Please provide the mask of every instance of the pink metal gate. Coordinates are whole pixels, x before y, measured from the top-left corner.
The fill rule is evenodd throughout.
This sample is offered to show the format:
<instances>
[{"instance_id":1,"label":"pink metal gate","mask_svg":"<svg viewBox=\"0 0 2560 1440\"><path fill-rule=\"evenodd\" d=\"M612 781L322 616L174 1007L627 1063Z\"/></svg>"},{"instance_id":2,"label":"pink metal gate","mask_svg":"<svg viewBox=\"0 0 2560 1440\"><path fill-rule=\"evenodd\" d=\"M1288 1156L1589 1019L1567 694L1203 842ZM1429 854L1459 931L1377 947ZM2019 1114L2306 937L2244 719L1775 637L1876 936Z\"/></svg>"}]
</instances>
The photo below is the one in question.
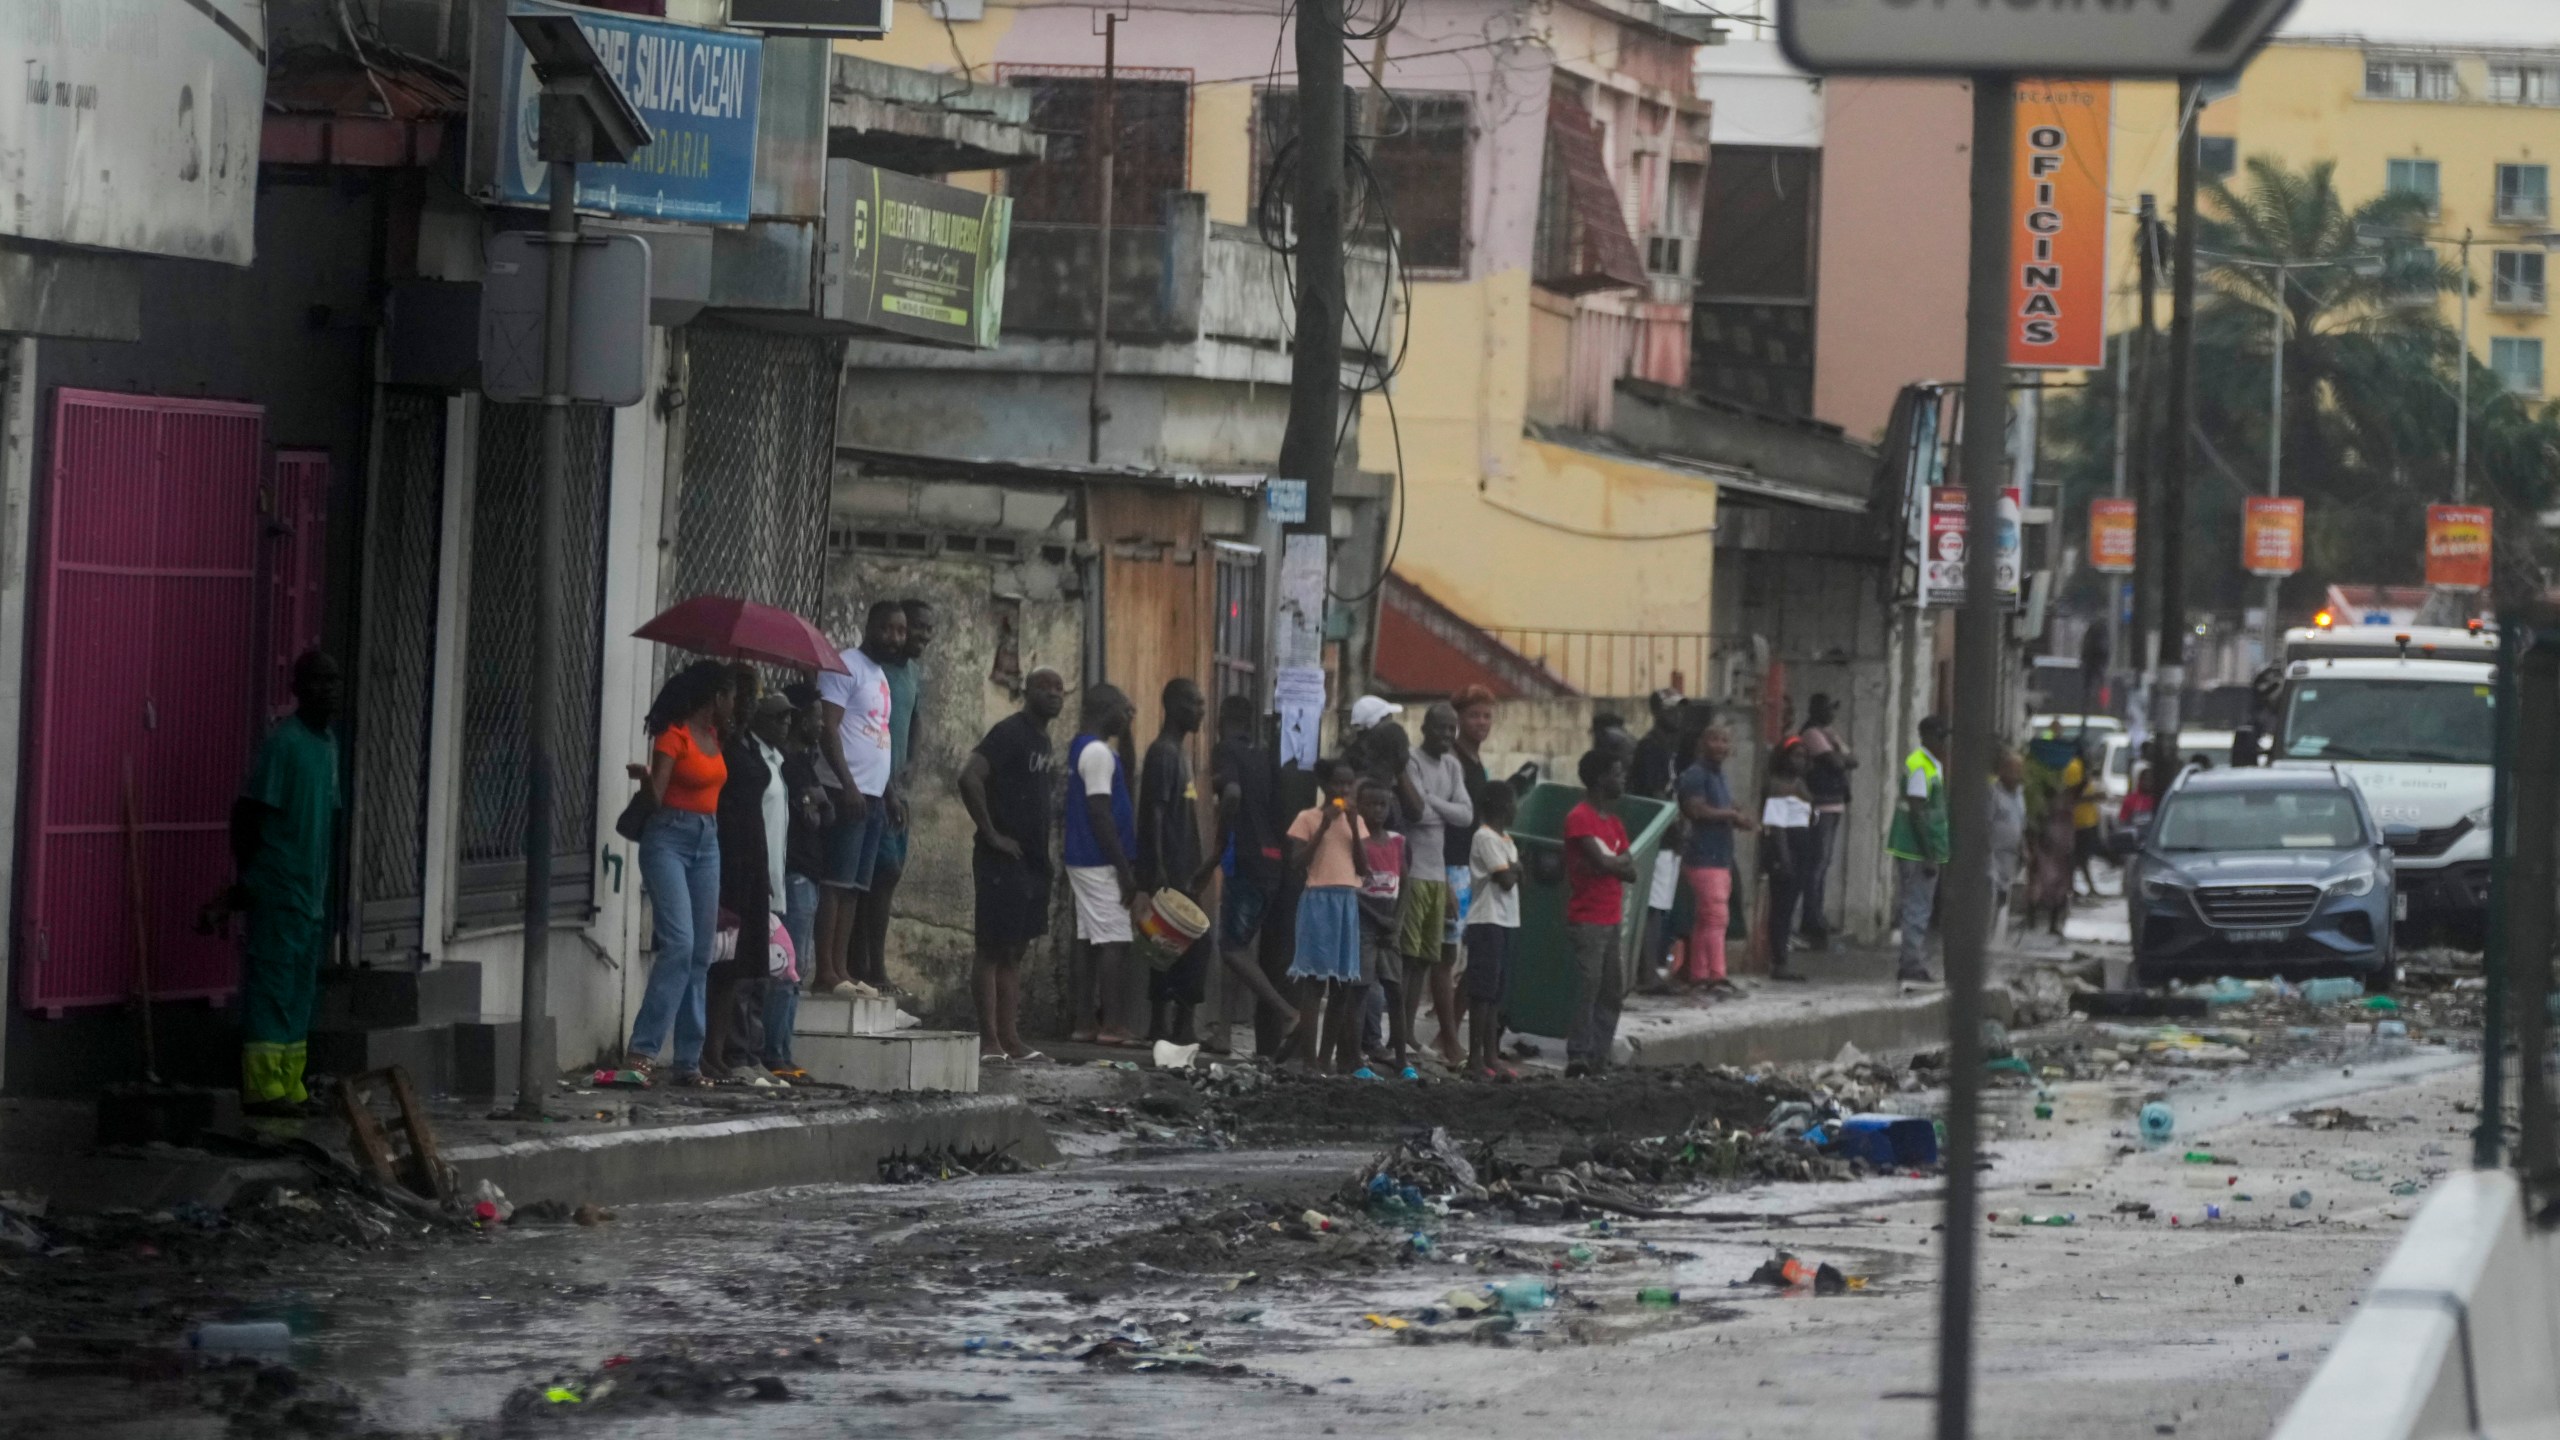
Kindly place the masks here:
<instances>
[{"instance_id":1,"label":"pink metal gate","mask_svg":"<svg viewBox=\"0 0 2560 1440\"><path fill-rule=\"evenodd\" d=\"M254 405L63 390L56 395L37 640L21 1003L54 1015L71 1006L119 1003L137 991L123 799L128 768L137 788L153 994L165 998L222 996L236 989L236 956L226 940L195 934L193 917L230 877L226 821L251 745L262 670L257 634L258 489L263 457L263 409Z\"/></svg>"}]
</instances>

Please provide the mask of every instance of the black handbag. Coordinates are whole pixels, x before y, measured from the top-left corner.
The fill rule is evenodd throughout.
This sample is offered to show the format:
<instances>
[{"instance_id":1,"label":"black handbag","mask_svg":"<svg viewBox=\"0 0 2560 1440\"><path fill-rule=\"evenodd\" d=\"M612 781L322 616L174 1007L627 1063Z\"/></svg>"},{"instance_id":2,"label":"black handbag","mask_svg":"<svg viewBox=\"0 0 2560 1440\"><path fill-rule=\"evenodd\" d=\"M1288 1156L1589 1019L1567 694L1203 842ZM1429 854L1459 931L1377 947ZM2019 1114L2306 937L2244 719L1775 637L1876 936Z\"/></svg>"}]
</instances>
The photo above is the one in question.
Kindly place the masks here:
<instances>
[{"instance_id":1,"label":"black handbag","mask_svg":"<svg viewBox=\"0 0 2560 1440\"><path fill-rule=\"evenodd\" d=\"M615 831L625 839L636 843L641 839L644 828L659 807L659 803L650 786L643 783L620 813L614 824Z\"/></svg>"}]
</instances>

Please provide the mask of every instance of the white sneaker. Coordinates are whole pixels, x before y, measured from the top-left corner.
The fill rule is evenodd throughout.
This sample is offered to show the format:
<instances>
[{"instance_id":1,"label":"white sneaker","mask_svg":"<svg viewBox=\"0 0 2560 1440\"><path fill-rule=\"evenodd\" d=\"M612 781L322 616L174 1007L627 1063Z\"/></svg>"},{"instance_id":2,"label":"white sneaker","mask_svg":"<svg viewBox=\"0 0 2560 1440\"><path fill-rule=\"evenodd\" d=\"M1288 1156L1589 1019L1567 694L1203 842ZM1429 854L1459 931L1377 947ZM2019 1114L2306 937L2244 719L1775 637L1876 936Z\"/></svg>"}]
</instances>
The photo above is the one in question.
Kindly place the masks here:
<instances>
[{"instance_id":1,"label":"white sneaker","mask_svg":"<svg viewBox=\"0 0 2560 1440\"><path fill-rule=\"evenodd\" d=\"M856 998L869 999L885 999L881 991L864 982L853 981L848 982L851 988L849 993ZM844 986L838 986L839 993L847 993Z\"/></svg>"}]
</instances>

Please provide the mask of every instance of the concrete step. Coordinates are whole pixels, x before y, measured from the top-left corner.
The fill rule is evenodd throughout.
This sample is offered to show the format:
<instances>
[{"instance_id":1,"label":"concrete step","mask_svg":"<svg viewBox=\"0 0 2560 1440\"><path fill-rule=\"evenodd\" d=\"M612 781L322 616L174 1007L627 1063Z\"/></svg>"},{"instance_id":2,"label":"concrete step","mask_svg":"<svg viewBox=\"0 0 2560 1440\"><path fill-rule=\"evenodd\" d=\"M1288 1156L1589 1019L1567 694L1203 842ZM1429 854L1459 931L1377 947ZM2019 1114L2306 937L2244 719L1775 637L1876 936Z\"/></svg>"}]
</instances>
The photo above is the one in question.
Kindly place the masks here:
<instances>
[{"instance_id":1,"label":"concrete step","mask_svg":"<svg viewBox=\"0 0 2560 1440\"><path fill-rule=\"evenodd\" d=\"M458 962L419 971L402 968L366 968L322 972L316 1029L357 1030L445 1024L477 1018L481 1009L481 971L477 963Z\"/></svg>"},{"instance_id":2,"label":"concrete step","mask_svg":"<svg viewBox=\"0 0 2560 1440\"><path fill-rule=\"evenodd\" d=\"M894 1001L884 998L863 998L849 999L804 995L800 1000L793 1027L796 1036L835 1036L886 1035L914 1028L922 1022L898 1009Z\"/></svg>"},{"instance_id":3,"label":"concrete step","mask_svg":"<svg viewBox=\"0 0 2560 1440\"><path fill-rule=\"evenodd\" d=\"M912 1029L893 1034L813 1034L803 1026L795 1030L793 1058L816 1079L865 1091L939 1091L974 1093L979 1089L979 1037L973 1032Z\"/></svg>"},{"instance_id":4,"label":"concrete step","mask_svg":"<svg viewBox=\"0 0 2560 1440\"><path fill-rule=\"evenodd\" d=\"M453 1058L451 1093L469 1096L513 1095L517 1089L522 1027L517 1019L478 1019L451 1025ZM557 1017L545 1016L541 1023L544 1032L552 1037L551 1053L556 1055Z\"/></svg>"},{"instance_id":5,"label":"concrete step","mask_svg":"<svg viewBox=\"0 0 2560 1440\"><path fill-rule=\"evenodd\" d=\"M315 1029L309 1037L308 1070L317 1074L346 1075L400 1065L422 1093L450 1093L454 1087L454 1056L453 1027L449 1024L352 1029Z\"/></svg>"}]
</instances>

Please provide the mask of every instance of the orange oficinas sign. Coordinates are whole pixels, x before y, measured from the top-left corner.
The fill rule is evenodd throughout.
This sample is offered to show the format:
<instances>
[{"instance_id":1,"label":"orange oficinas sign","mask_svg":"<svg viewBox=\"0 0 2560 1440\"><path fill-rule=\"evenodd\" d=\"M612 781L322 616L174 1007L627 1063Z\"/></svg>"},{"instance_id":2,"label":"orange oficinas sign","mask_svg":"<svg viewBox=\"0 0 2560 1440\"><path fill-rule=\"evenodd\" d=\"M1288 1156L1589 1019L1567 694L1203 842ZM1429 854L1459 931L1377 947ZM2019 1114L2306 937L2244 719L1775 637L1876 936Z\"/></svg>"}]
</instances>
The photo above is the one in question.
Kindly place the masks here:
<instances>
[{"instance_id":1,"label":"orange oficinas sign","mask_svg":"<svg viewBox=\"0 0 2560 1440\"><path fill-rule=\"evenodd\" d=\"M2459 590L2484 591L2490 588L2493 514L2488 507L2437 504L2429 506L2426 536L2426 582L2429 586Z\"/></svg>"},{"instance_id":2,"label":"orange oficinas sign","mask_svg":"<svg viewBox=\"0 0 2560 1440\"><path fill-rule=\"evenodd\" d=\"M2112 91L2109 82L2084 80L2021 80L2016 84L2015 192L2008 364L2022 368L2093 368L2104 364L2109 153Z\"/></svg>"},{"instance_id":3,"label":"orange oficinas sign","mask_svg":"<svg viewBox=\"0 0 2560 1440\"><path fill-rule=\"evenodd\" d=\"M2096 498L2089 503L2089 555L2092 568L2103 573L2131 573L2136 567L2137 543L2136 502L2130 499Z\"/></svg>"},{"instance_id":4,"label":"orange oficinas sign","mask_svg":"<svg viewBox=\"0 0 2560 1440\"><path fill-rule=\"evenodd\" d=\"M2301 570L2303 561L2304 501L2297 497L2248 497L2244 506L2243 548L2244 569L2257 576L2289 576Z\"/></svg>"}]
</instances>

